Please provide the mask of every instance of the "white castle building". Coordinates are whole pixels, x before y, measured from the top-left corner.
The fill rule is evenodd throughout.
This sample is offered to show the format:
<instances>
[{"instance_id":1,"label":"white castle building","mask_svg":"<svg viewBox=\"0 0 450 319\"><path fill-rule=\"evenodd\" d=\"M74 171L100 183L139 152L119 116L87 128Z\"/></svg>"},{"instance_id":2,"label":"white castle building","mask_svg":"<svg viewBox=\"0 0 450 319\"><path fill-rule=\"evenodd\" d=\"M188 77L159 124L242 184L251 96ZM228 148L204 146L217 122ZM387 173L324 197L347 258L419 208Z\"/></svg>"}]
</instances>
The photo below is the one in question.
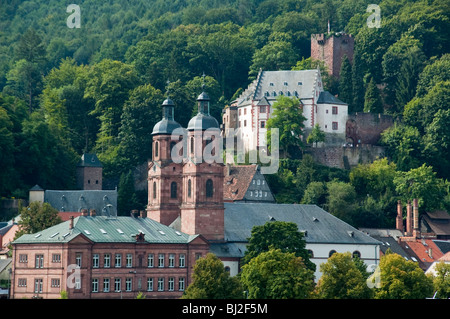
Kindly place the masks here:
<instances>
[{"instance_id":1,"label":"white castle building","mask_svg":"<svg viewBox=\"0 0 450 319\"><path fill-rule=\"evenodd\" d=\"M223 111L223 128L225 136L234 133L242 139L246 151L255 150L266 146L266 127L267 121L273 112L273 105L279 95L299 98L305 119L304 123L305 137L317 123L326 134L328 142L341 143L345 142L345 132L348 113L348 104L340 100L324 89L321 75L318 69L311 70L291 71L260 71L257 77L239 97L228 107Z\"/></svg>"}]
</instances>

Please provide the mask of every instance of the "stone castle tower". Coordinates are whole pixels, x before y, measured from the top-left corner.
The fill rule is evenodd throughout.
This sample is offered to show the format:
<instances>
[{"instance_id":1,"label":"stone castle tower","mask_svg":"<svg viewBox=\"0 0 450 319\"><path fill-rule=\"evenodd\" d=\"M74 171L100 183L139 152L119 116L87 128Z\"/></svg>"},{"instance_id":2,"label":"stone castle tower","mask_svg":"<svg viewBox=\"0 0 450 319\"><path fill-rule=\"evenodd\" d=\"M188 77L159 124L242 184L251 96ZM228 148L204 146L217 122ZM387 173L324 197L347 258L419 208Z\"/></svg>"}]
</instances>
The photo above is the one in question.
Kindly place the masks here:
<instances>
[{"instance_id":1,"label":"stone castle tower","mask_svg":"<svg viewBox=\"0 0 450 319\"><path fill-rule=\"evenodd\" d=\"M149 165L148 182L148 203L147 208L149 217L164 224L169 225L179 219L180 231L190 234L200 234L210 241L221 241L224 237L224 216L223 193L224 164L205 159L203 155L212 149L212 155L217 149L217 155L222 155L215 142L215 137L219 137L220 131L218 121L209 114L209 96L203 91L197 99L198 105L198 114L191 119L187 128L187 133L172 141L172 134L174 130L181 127L174 119L174 104L168 97L163 103L163 119L154 126L153 133L153 158ZM178 163L171 157L172 149L184 138L185 147L182 162ZM214 136L210 135L211 131Z\"/></svg>"},{"instance_id":2,"label":"stone castle tower","mask_svg":"<svg viewBox=\"0 0 450 319\"><path fill-rule=\"evenodd\" d=\"M343 56L346 55L351 64L353 60L354 44L354 40L353 36L340 32L341 33L316 34L311 34L311 58L325 62L325 64L328 68L330 74L336 78L339 78L340 70Z\"/></svg>"},{"instance_id":3,"label":"stone castle tower","mask_svg":"<svg viewBox=\"0 0 450 319\"><path fill-rule=\"evenodd\" d=\"M95 154L84 153L81 158L81 159L77 165L76 172L77 184L77 188L83 190L102 190L102 164L98 158Z\"/></svg>"}]
</instances>

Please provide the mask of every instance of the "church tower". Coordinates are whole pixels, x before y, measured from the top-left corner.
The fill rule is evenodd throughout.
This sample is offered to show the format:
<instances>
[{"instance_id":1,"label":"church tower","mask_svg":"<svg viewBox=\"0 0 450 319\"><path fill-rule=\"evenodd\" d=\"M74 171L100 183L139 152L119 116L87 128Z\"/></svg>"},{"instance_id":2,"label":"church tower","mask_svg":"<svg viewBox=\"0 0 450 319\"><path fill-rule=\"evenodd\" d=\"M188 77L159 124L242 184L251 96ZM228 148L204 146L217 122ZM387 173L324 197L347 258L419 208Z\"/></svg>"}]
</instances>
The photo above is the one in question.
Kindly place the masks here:
<instances>
[{"instance_id":1,"label":"church tower","mask_svg":"<svg viewBox=\"0 0 450 319\"><path fill-rule=\"evenodd\" d=\"M180 124L174 120L174 102L168 97L162 104L162 120L157 123L153 129L152 161L149 163L148 178L148 199L147 212L148 217L157 221L163 224L168 225L180 216L180 208L182 197L182 163L176 163L172 160L171 153L172 149L180 139L172 140L172 134L175 129L181 128Z\"/></svg>"},{"instance_id":2,"label":"church tower","mask_svg":"<svg viewBox=\"0 0 450 319\"><path fill-rule=\"evenodd\" d=\"M198 109L198 113L190 120L188 125L186 158L183 169L183 196L181 208L181 231L190 234L200 234L210 241L222 241L224 238L224 212L223 195L224 163L217 161L218 157L222 155L222 150L219 144L220 138L220 131L218 122L209 112L209 104L210 100L208 94L204 91L197 97Z\"/></svg>"}]
</instances>

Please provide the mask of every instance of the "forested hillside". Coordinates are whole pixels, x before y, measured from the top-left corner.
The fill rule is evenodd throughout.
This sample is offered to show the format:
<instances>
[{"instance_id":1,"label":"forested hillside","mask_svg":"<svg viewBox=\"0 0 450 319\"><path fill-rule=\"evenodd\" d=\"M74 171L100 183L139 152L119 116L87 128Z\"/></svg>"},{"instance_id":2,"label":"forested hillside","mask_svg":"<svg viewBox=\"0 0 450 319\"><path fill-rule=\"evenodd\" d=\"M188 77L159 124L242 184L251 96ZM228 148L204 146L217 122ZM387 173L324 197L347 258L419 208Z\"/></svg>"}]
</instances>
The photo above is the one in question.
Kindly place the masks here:
<instances>
[{"instance_id":1,"label":"forested hillside","mask_svg":"<svg viewBox=\"0 0 450 319\"><path fill-rule=\"evenodd\" d=\"M383 112L395 116L399 123L383 135L383 142L397 170L407 172L425 165L431 167L437 178L449 178L450 153L449 142L450 39L450 3L445 0L400 1L392 0L199 0L174 1L98 0L72 1L80 6L81 28L69 28L66 23L70 13L65 12L69 3L54 0L36 1L3 0L0 9L0 150L0 196L26 197L29 188L37 183L45 188L59 189L74 188L75 164L83 152L96 152L104 165L105 178L116 180L151 156L151 129L160 118L160 106L168 88L176 106L176 119L185 126L194 111L195 99L200 92L202 73L206 74L206 86L212 100L212 113L219 121L222 108L250 83L260 68L267 70L292 69L310 57L310 34L326 32L329 20L332 32L344 31L354 35L356 40L354 63L346 68L339 83L330 81L327 89L345 99L352 111ZM381 28L368 28L366 22L370 14L365 10L370 3L380 4ZM301 200L308 184L302 185L299 198L285 200ZM282 169L278 180L285 178ZM296 175L296 168L291 168L290 173Z\"/></svg>"}]
</instances>

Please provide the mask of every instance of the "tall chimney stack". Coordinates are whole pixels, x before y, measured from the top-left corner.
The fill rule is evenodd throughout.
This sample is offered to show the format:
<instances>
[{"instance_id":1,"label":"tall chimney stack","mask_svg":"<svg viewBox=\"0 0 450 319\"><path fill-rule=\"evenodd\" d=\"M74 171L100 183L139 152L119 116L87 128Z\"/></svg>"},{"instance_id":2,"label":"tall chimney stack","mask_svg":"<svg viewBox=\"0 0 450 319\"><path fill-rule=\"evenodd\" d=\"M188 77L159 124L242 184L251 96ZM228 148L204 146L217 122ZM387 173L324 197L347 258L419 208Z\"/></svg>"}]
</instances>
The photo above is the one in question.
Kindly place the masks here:
<instances>
[{"instance_id":1,"label":"tall chimney stack","mask_svg":"<svg viewBox=\"0 0 450 319\"><path fill-rule=\"evenodd\" d=\"M419 224L419 215L418 200L416 197L413 201L413 213L414 221L413 228L414 226L413 235L414 237L418 238L420 237Z\"/></svg>"},{"instance_id":2,"label":"tall chimney stack","mask_svg":"<svg viewBox=\"0 0 450 319\"><path fill-rule=\"evenodd\" d=\"M410 200L408 200L407 207L407 212L406 229L406 236L412 236L413 231L412 230L412 222L413 218L412 213L412 208Z\"/></svg>"},{"instance_id":3,"label":"tall chimney stack","mask_svg":"<svg viewBox=\"0 0 450 319\"><path fill-rule=\"evenodd\" d=\"M82 209L81 211L81 215L84 216L88 216L88 210L86 209Z\"/></svg>"},{"instance_id":4,"label":"tall chimney stack","mask_svg":"<svg viewBox=\"0 0 450 319\"><path fill-rule=\"evenodd\" d=\"M396 225L396 229L402 232L403 233L404 231L403 220L402 205L400 200L398 200L397 210Z\"/></svg>"},{"instance_id":5,"label":"tall chimney stack","mask_svg":"<svg viewBox=\"0 0 450 319\"><path fill-rule=\"evenodd\" d=\"M74 216L70 216L69 228L71 231L74 227Z\"/></svg>"}]
</instances>

